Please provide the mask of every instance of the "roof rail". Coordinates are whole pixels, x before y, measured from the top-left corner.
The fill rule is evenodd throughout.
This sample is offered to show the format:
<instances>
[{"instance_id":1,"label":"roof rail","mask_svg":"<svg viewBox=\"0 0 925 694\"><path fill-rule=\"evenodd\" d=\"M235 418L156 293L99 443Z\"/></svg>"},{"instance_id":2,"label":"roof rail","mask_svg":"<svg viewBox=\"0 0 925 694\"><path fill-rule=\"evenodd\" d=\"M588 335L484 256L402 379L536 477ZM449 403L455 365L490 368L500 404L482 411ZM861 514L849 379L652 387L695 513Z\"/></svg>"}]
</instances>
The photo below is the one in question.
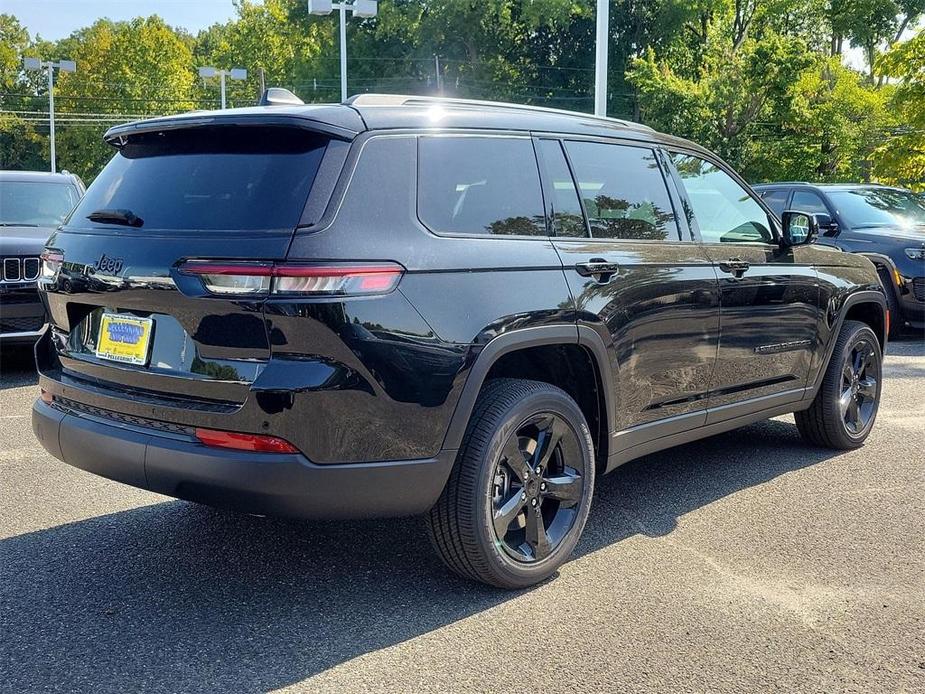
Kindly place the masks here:
<instances>
[{"instance_id":1,"label":"roof rail","mask_svg":"<svg viewBox=\"0 0 925 694\"><path fill-rule=\"evenodd\" d=\"M347 99L345 103L354 106L400 106L429 104L434 105L445 104L457 106L488 109L518 110L532 112L546 113L566 116L590 118L621 125L625 127L653 131L650 127L640 123L607 117L596 116L588 113L538 106L481 100L436 96L427 96L369 93L356 95Z\"/></svg>"}]
</instances>

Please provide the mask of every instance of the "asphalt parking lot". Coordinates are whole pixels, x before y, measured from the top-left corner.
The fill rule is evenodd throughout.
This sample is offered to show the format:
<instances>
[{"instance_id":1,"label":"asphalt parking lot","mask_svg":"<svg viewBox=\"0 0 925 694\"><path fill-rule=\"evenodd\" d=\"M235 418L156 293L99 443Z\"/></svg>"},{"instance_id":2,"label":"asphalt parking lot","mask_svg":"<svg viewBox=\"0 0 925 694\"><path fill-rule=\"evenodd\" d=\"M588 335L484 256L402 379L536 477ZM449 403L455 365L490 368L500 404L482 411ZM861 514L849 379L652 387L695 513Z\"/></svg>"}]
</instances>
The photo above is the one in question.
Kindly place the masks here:
<instances>
[{"instance_id":1,"label":"asphalt parking lot","mask_svg":"<svg viewBox=\"0 0 925 694\"><path fill-rule=\"evenodd\" d=\"M7 691L311 691L814 691L925 691L925 341L910 339L890 345L879 423L864 449L844 454L803 446L790 416L766 422L633 462L600 481L587 529L575 557L554 579L532 590L509 594L466 582L447 573L432 554L417 519L338 523L302 523L237 516L125 487L68 467L45 454L32 436L28 415L37 382L27 353L3 353L0 383L0 690Z\"/></svg>"}]
</instances>

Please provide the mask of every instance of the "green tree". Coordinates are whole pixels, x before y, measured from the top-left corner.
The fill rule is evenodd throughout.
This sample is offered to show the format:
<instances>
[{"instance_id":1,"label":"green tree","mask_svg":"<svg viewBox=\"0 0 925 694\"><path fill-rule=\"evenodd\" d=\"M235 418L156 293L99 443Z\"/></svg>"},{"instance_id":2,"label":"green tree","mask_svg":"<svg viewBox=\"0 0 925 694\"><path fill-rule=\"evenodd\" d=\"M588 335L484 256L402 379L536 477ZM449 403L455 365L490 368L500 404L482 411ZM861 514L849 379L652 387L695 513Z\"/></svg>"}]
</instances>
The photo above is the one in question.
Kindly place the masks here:
<instances>
[{"instance_id":1,"label":"green tree","mask_svg":"<svg viewBox=\"0 0 925 694\"><path fill-rule=\"evenodd\" d=\"M874 152L874 170L877 177L884 182L909 186L918 190L925 190L925 33L919 33L916 37L896 45L878 61L877 67L882 73L897 80L889 104L898 124L891 130L889 138Z\"/></svg>"},{"instance_id":2,"label":"green tree","mask_svg":"<svg viewBox=\"0 0 925 694\"><path fill-rule=\"evenodd\" d=\"M13 15L0 14L0 109L6 112L0 112L0 169L44 169L47 165L46 145L42 137L36 132L31 111L37 109L31 97L33 75L23 72L22 61L24 55L34 55L32 43L28 32Z\"/></svg>"},{"instance_id":3,"label":"green tree","mask_svg":"<svg viewBox=\"0 0 925 694\"><path fill-rule=\"evenodd\" d=\"M698 70L690 77L673 68L669 61L660 60L651 49L643 57L633 61L627 75L639 91L643 119L657 128L693 139L713 149L736 165L741 166L749 162L747 149L756 129L793 97L793 86L801 72L814 62L815 58L801 39L783 36L769 29L763 31L760 39L749 37L750 16L728 13L711 20L706 28L706 43Z\"/></svg>"},{"instance_id":4,"label":"green tree","mask_svg":"<svg viewBox=\"0 0 925 694\"><path fill-rule=\"evenodd\" d=\"M821 59L799 75L793 87L792 98L778 103L767 122L755 134L745 167L753 180L862 181L870 178L870 156L880 137L882 128L888 119L885 91L871 88L862 75L842 65L837 57Z\"/></svg>"},{"instance_id":5,"label":"green tree","mask_svg":"<svg viewBox=\"0 0 925 694\"><path fill-rule=\"evenodd\" d=\"M102 141L102 135L110 125L143 117L190 110L195 107L193 92L195 77L192 55L192 38L168 26L157 15L118 23L104 19L76 32L58 45L67 47L69 56L77 62L78 72L59 74L56 88L56 106L62 120L58 149L61 167L70 169L88 180L93 178L112 155L112 149Z\"/></svg>"}]
</instances>

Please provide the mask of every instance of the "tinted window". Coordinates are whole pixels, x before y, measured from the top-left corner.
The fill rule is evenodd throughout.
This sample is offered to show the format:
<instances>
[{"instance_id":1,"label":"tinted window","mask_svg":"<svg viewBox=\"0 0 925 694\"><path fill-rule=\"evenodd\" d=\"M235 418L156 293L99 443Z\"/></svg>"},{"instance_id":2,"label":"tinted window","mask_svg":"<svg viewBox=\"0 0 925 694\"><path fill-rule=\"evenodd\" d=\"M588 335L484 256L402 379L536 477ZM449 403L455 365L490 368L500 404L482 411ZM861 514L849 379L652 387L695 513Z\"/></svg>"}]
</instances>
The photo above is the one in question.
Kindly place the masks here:
<instances>
[{"instance_id":1,"label":"tinted window","mask_svg":"<svg viewBox=\"0 0 925 694\"><path fill-rule=\"evenodd\" d=\"M327 140L302 130L286 128L234 128L226 127L149 134L134 138L120 150L95 180L67 223L75 227L95 226L86 216L100 209L127 209L142 219L144 230L256 230L289 229L297 226Z\"/></svg>"},{"instance_id":2,"label":"tinted window","mask_svg":"<svg viewBox=\"0 0 925 694\"><path fill-rule=\"evenodd\" d=\"M78 199L77 190L70 184L53 182L4 181L0 184L0 224L9 225L55 227L61 224Z\"/></svg>"},{"instance_id":3,"label":"tinted window","mask_svg":"<svg viewBox=\"0 0 925 694\"><path fill-rule=\"evenodd\" d=\"M552 234L561 237L586 237L587 232L577 191L560 143L555 140L538 140L537 147L546 178L546 190L547 212L552 222Z\"/></svg>"},{"instance_id":4,"label":"tinted window","mask_svg":"<svg viewBox=\"0 0 925 694\"><path fill-rule=\"evenodd\" d=\"M593 236L602 238L655 240L679 237L672 207L663 176L653 149L601 143L572 141L565 143L575 174Z\"/></svg>"},{"instance_id":5,"label":"tinted window","mask_svg":"<svg viewBox=\"0 0 925 694\"><path fill-rule=\"evenodd\" d=\"M904 190L885 188L859 188L859 189L835 191L829 192L829 198L850 227L861 227L893 226L908 227L925 225L925 197Z\"/></svg>"},{"instance_id":6,"label":"tinted window","mask_svg":"<svg viewBox=\"0 0 925 694\"><path fill-rule=\"evenodd\" d=\"M819 213L824 214L828 214L828 210L819 195L810 191L795 191L790 207L794 210L815 214Z\"/></svg>"},{"instance_id":7,"label":"tinted window","mask_svg":"<svg viewBox=\"0 0 925 694\"><path fill-rule=\"evenodd\" d=\"M420 137L419 142L419 185L418 210L421 221L434 231L452 233L519 235L546 235L540 180L532 141L524 138L455 137Z\"/></svg>"},{"instance_id":8,"label":"tinted window","mask_svg":"<svg viewBox=\"0 0 925 694\"><path fill-rule=\"evenodd\" d=\"M781 217L783 212L786 208L786 204L789 191L785 190L780 190L764 191L760 193L762 198L779 218Z\"/></svg>"},{"instance_id":9,"label":"tinted window","mask_svg":"<svg viewBox=\"0 0 925 694\"><path fill-rule=\"evenodd\" d=\"M764 210L741 185L714 164L698 157L679 153L672 153L671 157L683 182L702 236L704 243L729 242L773 242L774 238L770 228L770 222Z\"/></svg>"}]
</instances>

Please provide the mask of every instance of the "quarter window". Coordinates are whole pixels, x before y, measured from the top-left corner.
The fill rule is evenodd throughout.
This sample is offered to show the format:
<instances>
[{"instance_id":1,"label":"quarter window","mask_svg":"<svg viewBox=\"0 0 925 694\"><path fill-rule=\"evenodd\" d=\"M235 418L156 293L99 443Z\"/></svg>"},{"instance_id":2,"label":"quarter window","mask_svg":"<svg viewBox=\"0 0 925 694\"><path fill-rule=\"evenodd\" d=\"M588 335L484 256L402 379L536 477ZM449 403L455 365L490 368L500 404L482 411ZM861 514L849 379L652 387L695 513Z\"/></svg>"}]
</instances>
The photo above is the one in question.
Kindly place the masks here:
<instances>
[{"instance_id":1,"label":"quarter window","mask_svg":"<svg viewBox=\"0 0 925 694\"><path fill-rule=\"evenodd\" d=\"M593 237L601 238L653 240L678 239L677 225L664 179L654 151L648 148L593 142L571 141L565 144L572 164Z\"/></svg>"},{"instance_id":2,"label":"quarter window","mask_svg":"<svg viewBox=\"0 0 925 694\"><path fill-rule=\"evenodd\" d=\"M473 137L425 137L419 138L419 185L418 210L421 221L433 231L447 233L546 236L546 231L540 180L532 140L523 138Z\"/></svg>"},{"instance_id":3,"label":"quarter window","mask_svg":"<svg viewBox=\"0 0 925 694\"><path fill-rule=\"evenodd\" d=\"M716 165L699 157L680 153L672 153L671 157L683 183L701 233L702 240L706 243L729 242L735 243L748 242L772 243L774 238L768 217L764 210L741 185Z\"/></svg>"}]
</instances>

